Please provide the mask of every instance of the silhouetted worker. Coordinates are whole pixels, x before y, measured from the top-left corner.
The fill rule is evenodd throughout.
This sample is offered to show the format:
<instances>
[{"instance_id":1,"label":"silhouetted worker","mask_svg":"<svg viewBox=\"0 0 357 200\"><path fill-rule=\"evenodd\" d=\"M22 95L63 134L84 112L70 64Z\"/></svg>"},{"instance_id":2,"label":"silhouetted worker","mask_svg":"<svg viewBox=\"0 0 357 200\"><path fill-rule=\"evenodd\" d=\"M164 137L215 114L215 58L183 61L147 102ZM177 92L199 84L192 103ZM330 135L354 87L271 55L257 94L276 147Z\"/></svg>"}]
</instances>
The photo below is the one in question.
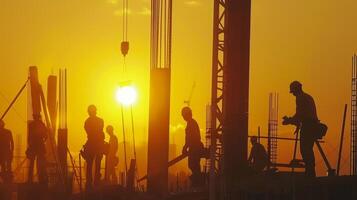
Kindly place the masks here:
<instances>
[{"instance_id":1,"label":"silhouetted worker","mask_svg":"<svg viewBox=\"0 0 357 200\"><path fill-rule=\"evenodd\" d=\"M5 129L5 125L4 121L0 120L0 162L1 172L4 173L11 173L11 167L13 156L14 145L13 138L11 131L7 129Z\"/></svg>"},{"instance_id":2,"label":"silhouetted worker","mask_svg":"<svg viewBox=\"0 0 357 200\"><path fill-rule=\"evenodd\" d=\"M250 141L251 141L252 146L248 161L254 171L258 173L262 172L268 165L269 163L269 157L263 145L259 143L258 144L257 137L253 136Z\"/></svg>"},{"instance_id":3,"label":"silhouetted worker","mask_svg":"<svg viewBox=\"0 0 357 200\"><path fill-rule=\"evenodd\" d=\"M114 129L113 126L110 125L106 127L106 131L108 134L110 138L109 139L109 149L107 153L106 160L106 181L112 183L117 183L117 177L115 172L115 168L118 164L118 159L117 155L118 149L118 140L114 133Z\"/></svg>"},{"instance_id":4,"label":"silhouetted worker","mask_svg":"<svg viewBox=\"0 0 357 200\"><path fill-rule=\"evenodd\" d=\"M46 170L46 161L45 157L46 151L45 144L47 137L48 130L44 123L42 122L40 114L34 114L33 116L33 120L29 123L28 128L28 147L26 153L27 158L30 160L29 173L28 182L32 183L33 179L34 167L35 159L37 162L37 171L39 179L40 184L47 184L48 180Z\"/></svg>"},{"instance_id":5,"label":"silhouetted worker","mask_svg":"<svg viewBox=\"0 0 357 200\"><path fill-rule=\"evenodd\" d=\"M295 125L299 127L301 124L300 146L300 150L303 160L305 164L305 172L306 176L312 177L316 177L315 168L315 160L313 148L314 143L316 139L314 129L319 122L317 115L315 103L313 98L302 90L302 85L299 81L295 81L290 84L290 91L296 98L296 114L292 117L288 117L284 116L283 125L287 125L290 124Z\"/></svg>"},{"instance_id":6,"label":"silhouetted worker","mask_svg":"<svg viewBox=\"0 0 357 200\"><path fill-rule=\"evenodd\" d=\"M95 162L94 185L98 185L100 180L101 175L100 173L101 161L103 156L104 148L104 138L105 138L103 130L104 126L104 122L102 118L97 117L97 108L93 105L88 106L88 112L89 116L85 122L84 128L87 134L87 141L84 147L84 151L85 155L84 157L87 163L86 178L86 186L88 190L93 186L92 179L92 172L93 162Z\"/></svg>"},{"instance_id":7,"label":"silhouetted worker","mask_svg":"<svg viewBox=\"0 0 357 200\"><path fill-rule=\"evenodd\" d=\"M182 150L182 153L188 155L188 166L190 169L192 173L191 178L192 187L196 187L201 185L202 177L201 173L200 160L202 156L203 152L204 149L203 144L201 141L200 130L198 125L196 121L192 117L192 110L188 107L184 107L181 112L183 118L187 123L187 125L185 131L185 144Z\"/></svg>"}]
</instances>

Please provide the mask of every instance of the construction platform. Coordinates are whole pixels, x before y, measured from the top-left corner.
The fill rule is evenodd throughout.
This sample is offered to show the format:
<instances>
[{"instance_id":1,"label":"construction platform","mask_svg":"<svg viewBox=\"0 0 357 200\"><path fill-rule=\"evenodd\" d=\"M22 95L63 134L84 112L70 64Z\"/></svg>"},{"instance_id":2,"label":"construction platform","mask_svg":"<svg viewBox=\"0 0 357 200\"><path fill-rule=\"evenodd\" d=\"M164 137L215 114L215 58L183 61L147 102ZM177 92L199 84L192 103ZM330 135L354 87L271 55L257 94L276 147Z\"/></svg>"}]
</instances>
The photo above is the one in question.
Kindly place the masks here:
<instances>
[{"instance_id":1,"label":"construction platform","mask_svg":"<svg viewBox=\"0 0 357 200\"><path fill-rule=\"evenodd\" d=\"M323 200L336 200L334 199L342 200L357 199L357 176L341 176L327 177L309 178L300 173L295 173L294 177L290 173L281 172L273 175L254 176L242 180L236 183L233 190L232 199L247 200ZM168 200L209 200L207 189L206 191L185 193L169 196ZM220 199L218 196L216 199Z\"/></svg>"}]
</instances>

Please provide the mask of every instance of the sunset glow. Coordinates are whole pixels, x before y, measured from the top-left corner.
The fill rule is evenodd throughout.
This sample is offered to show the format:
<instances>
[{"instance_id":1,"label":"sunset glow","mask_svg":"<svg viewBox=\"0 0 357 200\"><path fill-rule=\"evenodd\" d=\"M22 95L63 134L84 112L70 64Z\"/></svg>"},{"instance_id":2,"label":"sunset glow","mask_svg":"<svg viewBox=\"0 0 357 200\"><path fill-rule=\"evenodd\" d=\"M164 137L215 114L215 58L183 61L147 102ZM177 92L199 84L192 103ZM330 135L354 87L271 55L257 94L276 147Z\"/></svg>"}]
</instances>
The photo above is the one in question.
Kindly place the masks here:
<instances>
[{"instance_id":1,"label":"sunset glow","mask_svg":"<svg viewBox=\"0 0 357 200\"><path fill-rule=\"evenodd\" d=\"M123 86L118 88L116 92L116 98L117 102L125 106L130 106L136 102L137 98L137 92L135 87L130 85L126 85L128 86Z\"/></svg>"}]
</instances>

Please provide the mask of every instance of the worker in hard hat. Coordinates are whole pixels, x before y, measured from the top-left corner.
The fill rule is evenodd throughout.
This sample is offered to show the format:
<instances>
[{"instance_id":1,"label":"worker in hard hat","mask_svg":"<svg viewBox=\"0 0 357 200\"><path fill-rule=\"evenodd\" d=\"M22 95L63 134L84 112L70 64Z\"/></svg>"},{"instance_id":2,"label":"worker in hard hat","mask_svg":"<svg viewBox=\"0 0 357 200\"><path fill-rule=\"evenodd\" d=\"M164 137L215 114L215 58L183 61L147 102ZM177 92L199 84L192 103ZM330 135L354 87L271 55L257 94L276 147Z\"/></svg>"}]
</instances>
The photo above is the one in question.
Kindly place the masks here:
<instances>
[{"instance_id":1,"label":"worker in hard hat","mask_svg":"<svg viewBox=\"0 0 357 200\"><path fill-rule=\"evenodd\" d=\"M269 157L263 145L258 142L257 137L254 136L250 138L250 139L252 147L251 150L248 160L248 162L253 170L257 173L261 173L268 165L270 161L269 162Z\"/></svg>"},{"instance_id":2,"label":"worker in hard hat","mask_svg":"<svg viewBox=\"0 0 357 200\"><path fill-rule=\"evenodd\" d=\"M100 181L101 176L100 172L101 162L103 157L104 149L104 140L105 138L103 130L104 126L104 122L102 118L97 117L97 109L94 105L90 105L87 110L89 116L86 120L84 126L87 136L87 141L84 147L84 151L82 151L82 155L87 162L86 177L86 187L88 190L92 188L93 185L98 185ZM94 162L95 163L94 182L92 180L93 173L92 170Z\"/></svg>"},{"instance_id":3,"label":"worker in hard hat","mask_svg":"<svg viewBox=\"0 0 357 200\"><path fill-rule=\"evenodd\" d=\"M283 117L283 125L294 124L292 125L301 126L300 137L300 150L303 160L305 164L305 175L311 177L316 177L315 166L315 160L313 148L314 143L317 139L314 132L314 127L316 127L319 122L316 110L316 106L313 97L303 91L301 82L295 81L290 84L290 93L296 97L296 112L294 116L290 117Z\"/></svg>"},{"instance_id":4,"label":"worker in hard hat","mask_svg":"<svg viewBox=\"0 0 357 200\"><path fill-rule=\"evenodd\" d=\"M203 143L201 141L200 130L198 124L194 118L193 120L192 114L192 110L188 107L184 107L181 112L183 118L187 123L187 125L185 131L185 144L182 150L182 153L188 155L188 166L190 169L192 173L191 177L191 181L192 187L196 187L201 185L202 183L202 176L201 171L200 160L204 151Z\"/></svg>"},{"instance_id":5,"label":"worker in hard hat","mask_svg":"<svg viewBox=\"0 0 357 200\"><path fill-rule=\"evenodd\" d=\"M117 183L118 179L115 170L115 168L118 164L119 160L117 156L118 148L118 140L115 134L114 135L114 130L113 126L109 125L106 127L106 131L109 136L109 147L108 151L106 155L106 171L105 178L107 182L112 183Z\"/></svg>"},{"instance_id":6,"label":"worker in hard hat","mask_svg":"<svg viewBox=\"0 0 357 200\"><path fill-rule=\"evenodd\" d=\"M4 173L9 174L11 173L11 167L13 156L14 147L14 143L12 133L11 131L5 128L5 124L3 120L0 120L0 161L1 173L4 174Z\"/></svg>"},{"instance_id":7,"label":"worker in hard hat","mask_svg":"<svg viewBox=\"0 0 357 200\"><path fill-rule=\"evenodd\" d=\"M48 134L48 130L47 128L41 119L41 115L39 114L33 114L33 120L29 122L28 129L28 148L26 152L26 156L30 161L28 182L33 182L33 178L35 159L37 163L37 170L39 181L42 184L46 184L48 183L48 179L46 171L46 160L45 156L46 152L46 148L45 144Z\"/></svg>"}]
</instances>

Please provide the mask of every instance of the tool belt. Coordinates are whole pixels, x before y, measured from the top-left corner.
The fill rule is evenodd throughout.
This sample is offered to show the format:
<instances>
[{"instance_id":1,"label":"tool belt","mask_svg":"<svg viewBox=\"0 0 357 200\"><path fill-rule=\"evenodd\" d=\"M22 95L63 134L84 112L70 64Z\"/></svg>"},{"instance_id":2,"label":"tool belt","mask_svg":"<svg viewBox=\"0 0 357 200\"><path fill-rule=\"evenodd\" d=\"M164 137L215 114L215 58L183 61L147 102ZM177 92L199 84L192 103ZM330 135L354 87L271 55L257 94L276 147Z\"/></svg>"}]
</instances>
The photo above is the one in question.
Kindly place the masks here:
<instances>
[{"instance_id":1,"label":"tool belt","mask_svg":"<svg viewBox=\"0 0 357 200\"><path fill-rule=\"evenodd\" d=\"M321 139L326 135L328 128L326 124L322 123L319 121L303 121L302 124L302 135L308 133L306 134L311 134L314 138L315 139Z\"/></svg>"},{"instance_id":2,"label":"tool belt","mask_svg":"<svg viewBox=\"0 0 357 200\"><path fill-rule=\"evenodd\" d=\"M97 141L87 141L80 151L80 155L87 161L87 160L92 159L96 156L99 155L107 154L109 150L109 144L106 142L97 143L99 142Z\"/></svg>"}]
</instances>

